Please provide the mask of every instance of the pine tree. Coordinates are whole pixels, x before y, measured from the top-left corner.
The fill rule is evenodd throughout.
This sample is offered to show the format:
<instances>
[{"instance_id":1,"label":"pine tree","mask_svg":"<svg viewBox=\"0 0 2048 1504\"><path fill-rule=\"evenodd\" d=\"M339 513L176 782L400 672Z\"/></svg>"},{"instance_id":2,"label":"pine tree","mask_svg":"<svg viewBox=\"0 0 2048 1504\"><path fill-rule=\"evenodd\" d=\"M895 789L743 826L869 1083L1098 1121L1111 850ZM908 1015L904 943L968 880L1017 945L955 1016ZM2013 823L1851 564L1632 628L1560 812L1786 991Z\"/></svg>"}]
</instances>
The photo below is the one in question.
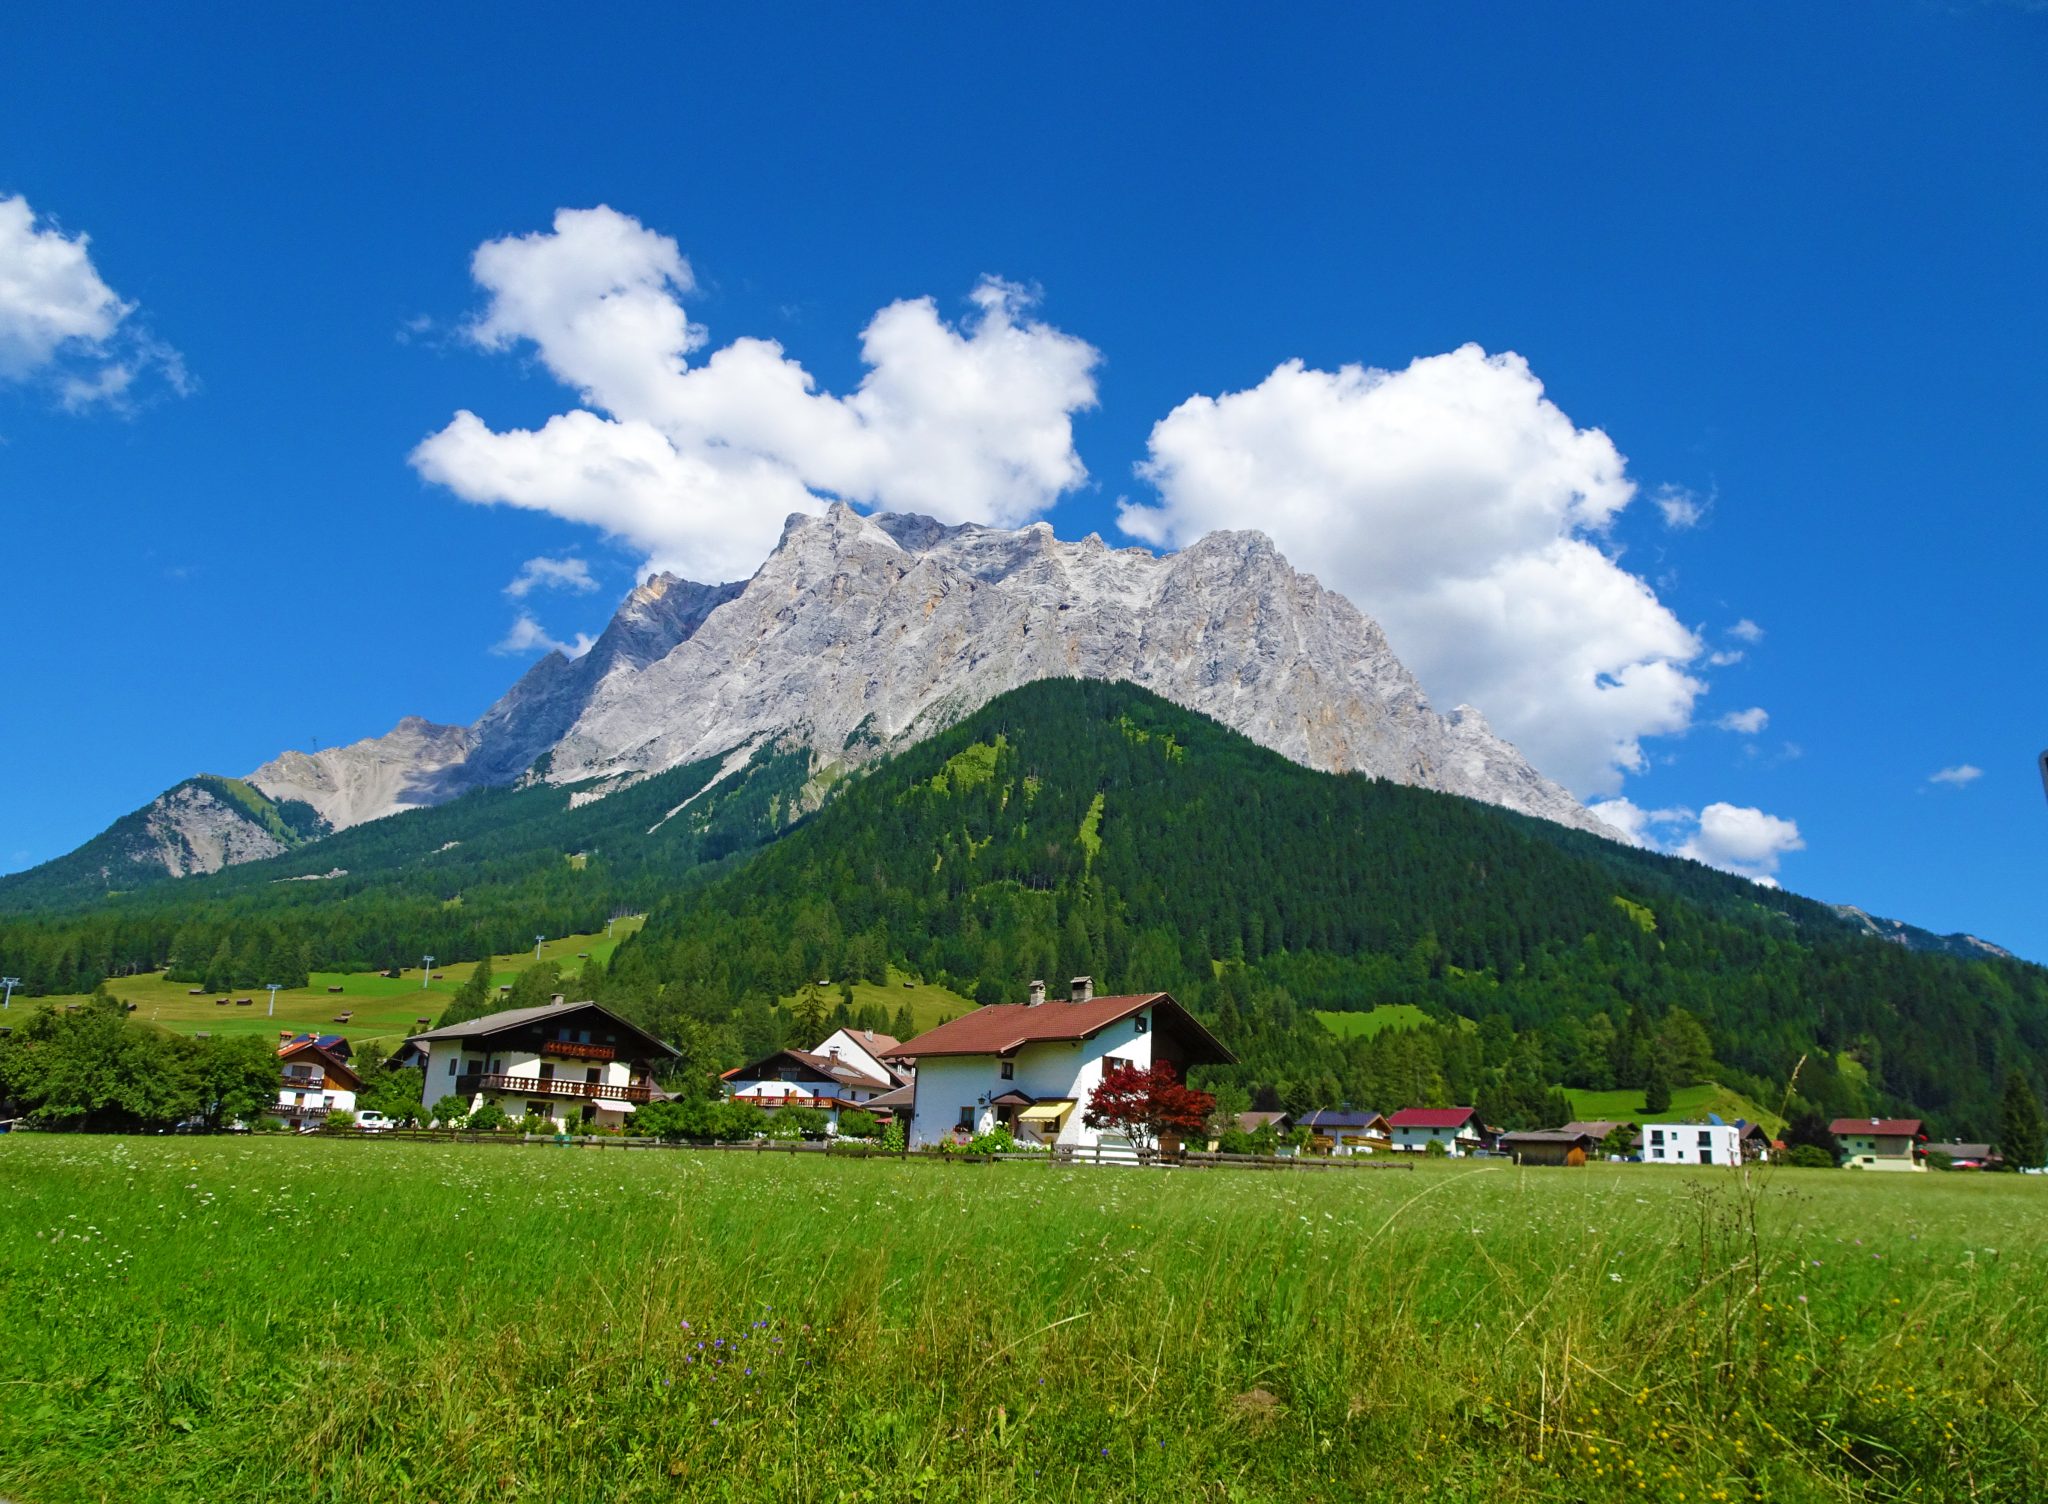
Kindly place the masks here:
<instances>
[{"instance_id":1,"label":"pine tree","mask_svg":"<svg viewBox=\"0 0 2048 1504\"><path fill-rule=\"evenodd\" d=\"M906 1041L913 1037L917 1032L912 1011L907 1003L900 1006L896 1013L889 1032L900 1041Z\"/></svg>"},{"instance_id":2,"label":"pine tree","mask_svg":"<svg viewBox=\"0 0 2048 1504\"><path fill-rule=\"evenodd\" d=\"M1662 1113L1670 1110L1672 1103L1672 1093L1668 1070L1660 1053L1652 1053L1645 1079L1645 1111L1649 1113Z\"/></svg>"},{"instance_id":3,"label":"pine tree","mask_svg":"<svg viewBox=\"0 0 2048 1504\"><path fill-rule=\"evenodd\" d=\"M2008 1169L2036 1169L2048 1161L2048 1120L2044 1120L2042 1107L2024 1073L2015 1068L2009 1072L2001 1106L2000 1150Z\"/></svg>"}]
</instances>

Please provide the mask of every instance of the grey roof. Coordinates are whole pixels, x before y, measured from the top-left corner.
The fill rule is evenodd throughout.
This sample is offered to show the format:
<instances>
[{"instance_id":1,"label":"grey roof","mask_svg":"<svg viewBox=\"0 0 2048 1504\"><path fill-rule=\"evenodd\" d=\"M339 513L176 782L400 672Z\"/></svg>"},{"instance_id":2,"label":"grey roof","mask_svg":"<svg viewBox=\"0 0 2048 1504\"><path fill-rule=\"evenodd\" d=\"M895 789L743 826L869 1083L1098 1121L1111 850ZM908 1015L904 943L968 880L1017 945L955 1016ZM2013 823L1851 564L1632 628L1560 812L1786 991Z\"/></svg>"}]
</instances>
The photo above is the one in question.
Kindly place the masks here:
<instances>
[{"instance_id":1,"label":"grey roof","mask_svg":"<svg viewBox=\"0 0 2048 1504\"><path fill-rule=\"evenodd\" d=\"M905 1085L871 1098L864 1106L871 1108L884 1108L893 1109L914 1107L914 1085Z\"/></svg>"},{"instance_id":2,"label":"grey roof","mask_svg":"<svg viewBox=\"0 0 2048 1504\"><path fill-rule=\"evenodd\" d=\"M1594 1141L1596 1136L1588 1132L1568 1128L1555 1130L1526 1130L1509 1132L1502 1135L1501 1142L1505 1144L1512 1143L1558 1143L1573 1144Z\"/></svg>"},{"instance_id":3,"label":"grey roof","mask_svg":"<svg viewBox=\"0 0 2048 1504\"><path fill-rule=\"evenodd\" d=\"M573 1003L553 1003L541 1006L500 1011L464 1022L409 1035L406 1042L412 1044L424 1041L466 1039L503 1033L532 1023L563 1018L583 1010L591 1010L601 1014L619 1028L637 1035L672 1056L681 1056L679 1050L625 1020L601 1005L587 1000Z\"/></svg>"}]
</instances>

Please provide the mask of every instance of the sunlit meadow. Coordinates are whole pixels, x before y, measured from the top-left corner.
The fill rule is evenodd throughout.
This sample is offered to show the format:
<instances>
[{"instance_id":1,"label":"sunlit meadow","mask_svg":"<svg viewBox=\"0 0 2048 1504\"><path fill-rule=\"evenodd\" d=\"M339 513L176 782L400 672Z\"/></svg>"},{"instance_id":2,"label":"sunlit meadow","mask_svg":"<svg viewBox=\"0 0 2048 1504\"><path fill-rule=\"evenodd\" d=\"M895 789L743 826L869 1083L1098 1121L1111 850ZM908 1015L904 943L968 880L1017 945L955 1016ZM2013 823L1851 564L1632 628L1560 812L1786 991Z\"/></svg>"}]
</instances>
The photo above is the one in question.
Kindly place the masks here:
<instances>
[{"instance_id":1,"label":"sunlit meadow","mask_svg":"<svg viewBox=\"0 0 2048 1504\"><path fill-rule=\"evenodd\" d=\"M608 1501L691 1498L952 1499L2020 1500L2039 1497L2048 1377L2048 1180L1988 1176L1530 1168L1433 1164L1395 1172L1196 1172L580 1149L219 1138L120 1139L13 1134L0 1144L0 1494L24 1504L93 1500Z\"/></svg>"}]
</instances>

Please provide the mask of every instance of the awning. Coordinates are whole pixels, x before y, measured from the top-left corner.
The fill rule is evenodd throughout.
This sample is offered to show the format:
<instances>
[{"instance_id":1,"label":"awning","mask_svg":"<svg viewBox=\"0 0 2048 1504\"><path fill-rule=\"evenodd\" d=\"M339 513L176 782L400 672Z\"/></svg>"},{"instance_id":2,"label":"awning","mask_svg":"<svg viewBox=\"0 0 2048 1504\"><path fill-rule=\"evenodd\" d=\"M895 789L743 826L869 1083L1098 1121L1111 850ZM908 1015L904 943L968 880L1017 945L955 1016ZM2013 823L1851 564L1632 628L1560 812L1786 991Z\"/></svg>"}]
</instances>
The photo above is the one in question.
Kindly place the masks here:
<instances>
[{"instance_id":1,"label":"awning","mask_svg":"<svg viewBox=\"0 0 2048 1504\"><path fill-rule=\"evenodd\" d=\"M1061 1124L1075 1105L1072 1101L1039 1103L1023 1110L1018 1116L1021 1122Z\"/></svg>"}]
</instances>

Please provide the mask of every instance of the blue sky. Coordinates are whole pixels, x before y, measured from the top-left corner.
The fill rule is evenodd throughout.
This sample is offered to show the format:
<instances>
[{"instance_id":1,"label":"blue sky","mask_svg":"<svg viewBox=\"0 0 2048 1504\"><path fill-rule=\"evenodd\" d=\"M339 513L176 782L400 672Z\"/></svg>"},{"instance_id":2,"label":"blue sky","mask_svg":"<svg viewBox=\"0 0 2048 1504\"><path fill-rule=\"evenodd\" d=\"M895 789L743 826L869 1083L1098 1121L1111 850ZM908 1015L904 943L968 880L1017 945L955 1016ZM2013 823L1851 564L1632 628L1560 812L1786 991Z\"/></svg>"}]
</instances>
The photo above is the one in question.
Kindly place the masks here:
<instances>
[{"instance_id":1,"label":"blue sky","mask_svg":"<svg viewBox=\"0 0 2048 1504\"><path fill-rule=\"evenodd\" d=\"M472 720L531 657L494 652L523 610L558 640L596 630L656 547L541 511L468 504L408 458L464 410L498 436L601 401L570 389L544 327L508 317L497 350L473 337L494 306L470 259L488 241L555 234L557 212L606 205L690 267L653 291L709 333L691 366L743 338L773 340L830 395L863 382L862 332L883 308L929 296L931 339L975 331L982 278L1008 279L1010 325L1092 346L1087 403L1051 402L1086 480L1047 479L1039 507L1061 535L1171 542L1269 510L1216 479L1247 458L1261 483L1298 485L1283 547L1378 616L1440 701L1473 684L1514 705L1479 705L1587 795L1626 798L1646 838L1766 872L1799 891L2048 956L2048 808L2031 759L2048 741L2035 604L2048 552L2037 514L2048 453L2041 252L2048 210L2048 12L2022 5L1297 7L1275 16L1175 6L988 11L726 7L714 12L349 9L316 23L254 8L200 22L139 7L15 18L0 112L0 200L18 200L15 244L82 247L109 296L70 338L0 335L0 546L12 635L0 746L0 870L50 859L191 771L245 772L279 750L376 734L404 714ZM1532 435L1606 478L1599 516L1500 515L1504 552L1442 565L1444 541L1494 537L1458 511L1500 477L1443 476L1444 449L1522 455ZM1434 530L1388 512L1388 477L1309 464L1326 432L1402 444L1405 399L1461 415L1426 459ZM1572 656L1572 634L1688 635L1644 653L1660 683L1588 682L1545 703L1543 665ZM504 590L532 558L580 559L599 589ZM1579 605L1633 575L1641 597L1575 616L1562 558L1597 550ZM885 504L911 489L892 451L864 461ZM1521 580L1482 631L1471 582ZM1641 734L1639 767L1606 756L1614 734L1673 723Z\"/></svg>"}]
</instances>

